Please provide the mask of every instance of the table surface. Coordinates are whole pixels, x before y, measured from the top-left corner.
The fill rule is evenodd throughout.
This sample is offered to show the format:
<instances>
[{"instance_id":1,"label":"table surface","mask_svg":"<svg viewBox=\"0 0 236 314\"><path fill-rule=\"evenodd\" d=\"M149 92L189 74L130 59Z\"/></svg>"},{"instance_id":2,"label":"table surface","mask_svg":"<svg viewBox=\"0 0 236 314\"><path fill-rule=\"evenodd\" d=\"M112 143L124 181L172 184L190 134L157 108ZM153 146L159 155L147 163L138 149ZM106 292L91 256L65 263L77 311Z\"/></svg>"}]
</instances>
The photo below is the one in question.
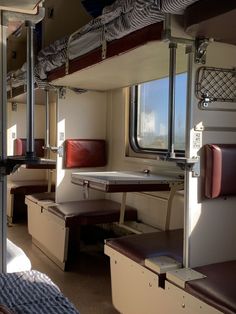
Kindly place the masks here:
<instances>
[{"instance_id":1,"label":"table surface","mask_svg":"<svg viewBox=\"0 0 236 314\"><path fill-rule=\"evenodd\" d=\"M183 179L177 177L160 175L141 172L112 171L110 172L79 172L72 173L72 183L81 185L82 183L86 181L103 184L110 185L110 184L115 185L115 184L119 185L123 184L128 185L140 184L144 185L155 184L163 184L178 183L182 183Z\"/></svg>"}]
</instances>

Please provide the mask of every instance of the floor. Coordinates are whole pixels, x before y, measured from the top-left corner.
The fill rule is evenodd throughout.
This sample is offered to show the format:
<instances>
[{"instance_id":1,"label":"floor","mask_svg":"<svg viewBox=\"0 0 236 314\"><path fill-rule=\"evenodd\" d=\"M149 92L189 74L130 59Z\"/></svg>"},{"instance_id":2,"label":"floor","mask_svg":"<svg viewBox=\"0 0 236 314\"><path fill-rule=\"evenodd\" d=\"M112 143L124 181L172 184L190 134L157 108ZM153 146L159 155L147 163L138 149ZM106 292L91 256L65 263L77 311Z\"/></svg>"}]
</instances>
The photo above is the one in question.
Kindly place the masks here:
<instances>
[{"instance_id":1,"label":"floor","mask_svg":"<svg viewBox=\"0 0 236 314\"><path fill-rule=\"evenodd\" d=\"M79 255L71 264L68 271L64 272L40 251L36 246L32 244L30 235L28 234L26 224L20 223L8 228L8 238L24 250L27 255L30 259L32 264L32 269L38 270L48 275L60 288L64 294L77 308L81 314L119 314L112 305L110 281L109 258L103 254L102 243L90 244L92 243L83 246Z\"/></svg>"}]
</instances>

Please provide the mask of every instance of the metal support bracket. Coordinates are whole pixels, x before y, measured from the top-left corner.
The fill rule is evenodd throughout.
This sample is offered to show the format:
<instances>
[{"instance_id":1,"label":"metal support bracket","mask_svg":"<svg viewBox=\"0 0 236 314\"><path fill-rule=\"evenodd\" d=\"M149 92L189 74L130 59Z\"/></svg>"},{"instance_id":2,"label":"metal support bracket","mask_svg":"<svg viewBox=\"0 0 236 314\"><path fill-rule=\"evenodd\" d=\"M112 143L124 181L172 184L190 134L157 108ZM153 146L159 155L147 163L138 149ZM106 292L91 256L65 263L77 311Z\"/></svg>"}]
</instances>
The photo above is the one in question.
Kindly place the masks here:
<instances>
[{"instance_id":1,"label":"metal support bracket","mask_svg":"<svg viewBox=\"0 0 236 314\"><path fill-rule=\"evenodd\" d=\"M171 21L171 14L169 13L167 14L165 14L164 27L164 29L162 33L162 40L165 41L178 44L184 44L190 47L192 47L194 44L194 40L186 38L172 36L172 33L171 28L172 30Z\"/></svg>"},{"instance_id":2,"label":"metal support bracket","mask_svg":"<svg viewBox=\"0 0 236 314\"><path fill-rule=\"evenodd\" d=\"M165 231L170 229L170 225L171 213L172 206L174 197L177 191L180 191L184 189L184 183L182 182L180 183L173 183L169 184L170 188L170 192L167 201L166 214L165 225L164 229Z\"/></svg>"},{"instance_id":3,"label":"metal support bracket","mask_svg":"<svg viewBox=\"0 0 236 314\"><path fill-rule=\"evenodd\" d=\"M66 88L64 87L60 87L58 90L59 99L65 99L66 95Z\"/></svg>"},{"instance_id":4,"label":"metal support bracket","mask_svg":"<svg viewBox=\"0 0 236 314\"><path fill-rule=\"evenodd\" d=\"M236 132L236 127L229 127L225 126L227 127L217 126L206 126L201 123L198 124L194 126L194 131L201 132Z\"/></svg>"},{"instance_id":5,"label":"metal support bracket","mask_svg":"<svg viewBox=\"0 0 236 314\"><path fill-rule=\"evenodd\" d=\"M181 168L183 170L192 172L193 177L197 177L200 176L200 158L198 157L189 158L181 157L177 157L173 158L166 158L165 160L169 161L176 162L177 166Z\"/></svg>"},{"instance_id":6,"label":"metal support bracket","mask_svg":"<svg viewBox=\"0 0 236 314\"><path fill-rule=\"evenodd\" d=\"M107 43L105 39L104 39L102 43L102 60L106 59L107 55Z\"/></svg>"},{"instance_id":7,"label":"metal support bracket","mask_svg":"<svg viewBox=\"0 0 236 314\"><path fill-rule=\"evenodd\" d=\"M183 269L178 269L172 270L167 272L167 279L175 284L180 287L184 289L185 287L186 282L198 279L202 279L207 277L206 276L192 269L188 268L181 268Z\"/></svg>"},{"instance_id":8,"label":"metal support bracket","mask_svg":"<svg viewBox=\"0 0 236 314\"><path fill-rule=\"evenodd\" d=\"M212 42L212 39L204 38L197 38L195 42L195 63L201 64L205 64L206 62L206 56L207 48L210 42Z\"/></svg>"}]
</instances>

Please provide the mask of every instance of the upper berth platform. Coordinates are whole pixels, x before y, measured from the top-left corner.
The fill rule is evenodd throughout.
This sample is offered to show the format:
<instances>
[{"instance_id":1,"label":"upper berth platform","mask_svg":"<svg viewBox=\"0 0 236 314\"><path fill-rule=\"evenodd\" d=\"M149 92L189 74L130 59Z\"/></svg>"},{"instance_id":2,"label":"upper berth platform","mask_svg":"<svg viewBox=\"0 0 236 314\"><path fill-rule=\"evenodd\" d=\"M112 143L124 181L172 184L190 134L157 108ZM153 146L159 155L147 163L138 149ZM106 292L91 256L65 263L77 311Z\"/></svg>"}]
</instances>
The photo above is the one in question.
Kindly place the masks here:
<instances>
[{"instance_id":1,"label":"upper berth platform","mask_svg":"<svg viewBox=\"0 0 236 314\"><path fill-rule=\"evenodd\" d=\"M37 11L37 6L43 1L41 0L0 0L0 10L11 11L30 14L35 14Z\"/></svg>"},{"instance_id":2,"label":"upper berth platform","mask_svg":"<svg viewBox=\"0 0 236 314\"><path fill-rule=\"evenodd\" d=\"M9 92L8 95L8 100L10 103L25 104L26 104L27 100L27 92L25 86L20 86L12 90L12 92ZM46 100L45 91L41 89L37 88L35 88L35 101L36 105L46 105ZM50 90L49 93L49 99L50 103L56 103L57 99L56 91L52 90Z\"/></svg>"},{"instance_id":3,"label":"upper berth platform","mask_svg":"<svg viewBox=\"0 0 236 314\"><path fill-rule=\"evenodd\" d=\"M215 0L214 3L210 0L199 0L187 8L184 15L186 32L192 36L210 38L214 38L214 40L231 44L236 44L236 39L235 32L229 31L235 29L236 25L236 2L232 0L225 1L223 4L221 0Z\"/></svg>"},{"instance_id":4,"label":"upper berth platform","mask_svg":"<svg viewBox=\"0 0 236 314\"><path fill-rule=\"evenodd\" d=\"M156 23L137 31L117 40L107 43L107 54L104 60L102 58L102 47L70 61L69 66L69 74L65 75L66 67L64 66L49 73L48 78L51 83L56 86L65 86L78 88L105 91L118 88L125 87L148 81L154 80L158 78L157 76L165 76L166 72L169 67L169 51L167 42L162 41L163 23ZM185 47L180 45L177 51L177 60L178 58L177 72L182 72L186 71Z\"/></svg>"},{"instance_id":5,"label":"upper berth platform","mask_svg":"<svg viewBox=\"0 0 236 314\"><path fill-rule=\"evenodd\" d=\"M37 84L40 88L65 87L104 91L128 86L164 77L169 73L169 55L168 42L163 42L163 36L165 16L166 13L177 14L183 14L186 7L197 0L188 0L187 3L178 3L178 5L174 5L167 0L163 1L150 0L146 1L142 0L124 0L122 1L116 0L113 5L105 7L101 16L97 17L69 36L62 37L40 51L37 57L35 68L35 79ZM19 70L8 74L8 85L12 89L26 83L25 63ZM185 49L184 45L178 45L177 54L178 61L181 56L185 55ZM177 73L186 72L186 59L177 69Z\"/></svg>"},{"instance_id":6,"label":"upper berth platform","mask_svg":"<svg viewBox=\"0 0 236 314\"><path fill-rule=\"evenodd\" d=\"M106 54L106 58L102 59L102 47L96 49L84 55L70 61L68 75L66 75L66 66L63 66L49 73L48 79L53 85L60 86L65 86L88 89L101 90L103 91L131 85L150 80L156 79L157 72L157 68L160 62L168 67L169 58L168 53L164 53L166 50L167 44L160 41L162 37L163 27L163 22L150 25L121 38L107 43ZM157 56L162 56L162 60Z\"/></svg>"}]
</instances>

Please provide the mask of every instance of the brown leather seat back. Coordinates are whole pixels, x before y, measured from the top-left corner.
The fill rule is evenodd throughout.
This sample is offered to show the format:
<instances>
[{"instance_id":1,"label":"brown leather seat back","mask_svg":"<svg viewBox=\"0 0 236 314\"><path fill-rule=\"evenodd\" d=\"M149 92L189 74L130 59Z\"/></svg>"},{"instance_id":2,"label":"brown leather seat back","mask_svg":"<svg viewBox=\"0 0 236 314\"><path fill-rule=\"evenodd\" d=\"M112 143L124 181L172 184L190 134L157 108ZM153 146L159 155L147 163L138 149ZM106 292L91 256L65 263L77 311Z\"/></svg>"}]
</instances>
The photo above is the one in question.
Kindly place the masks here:
<instances>
[{"instance_id":1,"label":"brown leather seat back","mask_svg":"<svg viewBox=\"0 0 236 314\"><path fill-rule=\"evenodd\" d=\"M18 138L14 140L14 155L21 156L27 155L26 154L26 141L28 141L24 138ZM43 150L44 143L44 139L40 138L39 139L35 139L35 143L34 141L35 147L35 152L37 157L44 157L44 148Z\"/></svg>"},{"instance_id":2,"label":"brown leather seat back","mask_svg":"<svg viewBox=\"0 0 236 314\"><path fill-rule=\"evenodd\" d=\"M105 140L83 139L66 139L64 146L65 151L64 158L64 164L65 168L74 168L95 167L102 167L106 165L106 159Z\"/></svg>"},{"instance_id":3,"label":"brown leather seat back","mask_svg":"<svg viewBox=\"0 0 236 314\"><path fill-rule=\"evenodd\" d=\"M206 144L205 147L205 153L206 157L205 164L205 196L209 198L216 198L222 196L236 195L236 183L235 185L236 171L235 163L236 161L236 144Z\"/></svg>"}]
</instances>

